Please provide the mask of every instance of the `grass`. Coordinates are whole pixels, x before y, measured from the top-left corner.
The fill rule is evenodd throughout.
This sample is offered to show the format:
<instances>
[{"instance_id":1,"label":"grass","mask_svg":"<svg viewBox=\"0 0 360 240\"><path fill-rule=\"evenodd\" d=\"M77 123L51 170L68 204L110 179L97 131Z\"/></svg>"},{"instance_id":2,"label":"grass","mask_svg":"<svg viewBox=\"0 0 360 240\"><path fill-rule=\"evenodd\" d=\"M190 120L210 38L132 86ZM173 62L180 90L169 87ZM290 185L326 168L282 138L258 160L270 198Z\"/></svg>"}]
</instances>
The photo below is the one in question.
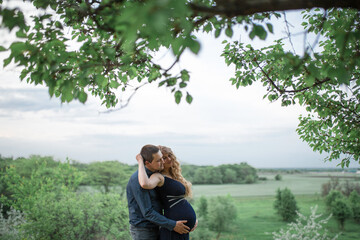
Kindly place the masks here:
<instances>
[{"instance_id":1,"label":"grass","mask_svg":"<svg viewBox=\"0 0 360 240\"><path fill-rule=\"evenodd\" d=\"M196 205L196 198L203 196L210 197L229 194L233 197L236 204L238 216L232 232L222 234L220 239L225 240L263 240L272 239L272 233L286 227L287 223L283 222L274 210L273 205L275 198L276 189L288 187L294 194L301 213L305 215L310 215L310 207L318 205L317 214L323 214L324 219L330 214L326 213L324 200L320 195L321 189L321 185L329 181L330 177L321 172L321 176L314 174L305 174L283 175L283 181L275 181L273 177L266 176L270 180L253 184L247 184L237 185L233 184L225 185L197 185L193 186L193 191ZM345 229L341 234L338 239L343 240L360 240L360 225L351 220L345 222ZM331 218L326 227L329 236L334 236L340 232L338 225L334 218ZM358 179L352 180L358 182Z\"/></svg>"},{"instance_id":2,"label":"grass","mask_svg":"<svg viewBox=\"0 0 360 240\"><path fill-rule=\"evenodd\" d=\"M321 188L322 184L327 183L331 178L335 174L339 173L327 173L329 174L321 173L303 173L301 174L292 174L282 175L282 180L278 181L274 180L274 175L260 175L260 177L267 177L268 181L259 181L254 184L244 184L200 185L194 185L193 190L194 198L202 196L212 196L225 195L229 194L234 197L261 196L274 196L277 189L280 188L282 189L286 187L290 189L294 195L304 195L308 194L312 195L321 193ZM360 182L358 178L353 177L351 178L341 178L341 181L349 180L353 181Z\"/></svg>"},{"instance_id":3,"label":"grass","mask_svg":"<svg viewBox=\"0 0 360 240\"><path fill-rule=\"evenodd\" d=\"M264 197L240 197L234 198L236 204L238 216L234 225L233 231L230 233L223 233L220 239L223 240L273 240L271 232L278 231L282 228L286 228L287 223L282 221L282 220L276 213L273 206L276 197L266 196ZM352 220L345 221L345 230L341 232L335 219L332 217L325 227L328 231L328 235L332 237L340 233L339 240L360 240L360 226ZM296 198L300 212L305 215L310 215L310 207L318 205L317 214L323 214L322 217L325 218L329 215L326 211L323 198L322 198L317 195L297 195Z\"/></svg>"}]
</instances>

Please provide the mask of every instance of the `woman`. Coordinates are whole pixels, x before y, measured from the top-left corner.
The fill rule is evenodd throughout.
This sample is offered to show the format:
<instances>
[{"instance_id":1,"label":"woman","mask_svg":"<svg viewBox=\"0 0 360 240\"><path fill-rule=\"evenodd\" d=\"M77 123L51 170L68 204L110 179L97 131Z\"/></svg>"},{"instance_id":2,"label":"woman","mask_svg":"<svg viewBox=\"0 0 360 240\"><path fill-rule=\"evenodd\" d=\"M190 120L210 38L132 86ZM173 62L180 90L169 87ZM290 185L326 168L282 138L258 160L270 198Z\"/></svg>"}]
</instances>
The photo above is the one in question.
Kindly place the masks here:
<instances>
[{"instance_id":1,"label":"woman","mask_svg":"<svg viewBox=\"0 0 360 240\"><path fill-rule=\"evenodd\" d=\"M195 211L185 197L191 196L191 183L186 180L181 174L181 170L180 165L175 156L170 148L163 146L159 146L163 156L162 158L164 162L164 169L159 173L153 173L149 178L146 173L143 160L140 154L136 156L139 166L139 182L142 188L147 189L152 189L156 188L157 191L164 208L164 216L170 219L177 220L187 220L186 225L193 229L197 222ZM160 240L189 240L189 233L185 234L179 234L174 231L170 231L164 228L160 228Z\"/></svg>"}]
</instances>

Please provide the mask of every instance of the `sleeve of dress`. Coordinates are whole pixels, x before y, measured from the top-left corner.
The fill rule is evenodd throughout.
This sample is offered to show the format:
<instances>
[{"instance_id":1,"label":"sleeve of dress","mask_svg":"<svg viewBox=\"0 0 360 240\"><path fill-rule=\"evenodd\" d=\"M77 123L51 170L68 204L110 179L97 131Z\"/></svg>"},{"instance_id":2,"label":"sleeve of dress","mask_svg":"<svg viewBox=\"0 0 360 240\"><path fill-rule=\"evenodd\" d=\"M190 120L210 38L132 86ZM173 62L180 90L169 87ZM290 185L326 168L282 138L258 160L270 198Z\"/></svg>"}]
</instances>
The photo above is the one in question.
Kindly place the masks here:
<instances>
[{"instance_id":1,"label":"sleeve of dress","mask_svg":"<svg viewBox=\"0 0 360 240\"><path fill-rule=\"evenodd\" d=\"M164 227L172 231L176 225L176 221L167 218L153 209L151 202L149 191L149 190L144 189L138 184L133 184L132 186L131 184L132 191L134 194L135 199L137 203L140 208L142 214L147 220L152 222L162 227Z\"/></svg>"}]
</instances>

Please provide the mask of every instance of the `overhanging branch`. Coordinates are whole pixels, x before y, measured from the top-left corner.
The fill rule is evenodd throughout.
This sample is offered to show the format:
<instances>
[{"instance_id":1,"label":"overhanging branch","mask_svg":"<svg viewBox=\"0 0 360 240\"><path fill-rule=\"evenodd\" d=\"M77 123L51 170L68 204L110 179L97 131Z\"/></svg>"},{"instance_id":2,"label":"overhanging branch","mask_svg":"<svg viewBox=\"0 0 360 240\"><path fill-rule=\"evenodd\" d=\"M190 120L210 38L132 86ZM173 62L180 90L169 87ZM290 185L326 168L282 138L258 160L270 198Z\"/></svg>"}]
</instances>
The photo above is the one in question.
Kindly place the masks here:
<instances>
[{"instance_id":1,"label":"overhanging branch","mask_svg":"<svg viewBox=\"0 0 360 240\"><path fill-rule=\"evenodd\" d=\"M296 10L312 8L316 7L325 9L334 8L351 8L360 10L360 1L356 0L338 0L334 1L324 0L244 0L240 1L220 0L216 0L216 6L212 7L203 6L196 4L190 3L189 5L193 11L210 15L225 15L229 17L245 15L249 15L257 13L276 11Z\"/></svg>"}]
</instances>

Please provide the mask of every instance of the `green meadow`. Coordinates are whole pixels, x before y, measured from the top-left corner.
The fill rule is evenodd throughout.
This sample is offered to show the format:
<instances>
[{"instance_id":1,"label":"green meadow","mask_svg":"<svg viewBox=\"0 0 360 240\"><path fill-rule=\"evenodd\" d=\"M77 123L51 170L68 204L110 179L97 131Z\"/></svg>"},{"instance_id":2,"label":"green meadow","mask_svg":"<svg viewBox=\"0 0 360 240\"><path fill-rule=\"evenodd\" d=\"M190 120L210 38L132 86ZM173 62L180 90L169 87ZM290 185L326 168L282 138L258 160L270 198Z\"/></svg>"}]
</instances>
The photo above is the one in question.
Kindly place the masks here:
<instances>
[{"instance_id":1,"label":"green meadow","mask_svg":"<svg viewBox=\"0 0 360 240\"><path fill-rule=\"evenodd\" d=\"M275 198L275 193L278 188L289 188L294 194L301 213L305 215L310 215L310 207L318 206L317 214L322 214L323 219L330 215L326 212L324 199L321 195L321 188L322 184L328 182L332 176L338 176L341 182L348 180L351 182L360 182L359 178L354 174L344 173L323 173L307 173L282 175L282 181L274 181L274 175L270 174L264 175L260 174L261 177L267 177L268 180L259 182L255 184L203 185L197 185L193 186L194 198L196 207L196 199L201 196L212 197L222 195L231 195L236 203L238 216L236 220L236 224L231 232L223 234L220 239L251 240L273 239L271 233L286 227L287 223L283 222L274 210L273 205ZM360 240L360 225L351 220L347 220L345 224L345 229L341 232L335 219L331 218L326 227L329 236L333 236L340 234L338 239L345 240Z\"/></svg>"}]
</instances>

